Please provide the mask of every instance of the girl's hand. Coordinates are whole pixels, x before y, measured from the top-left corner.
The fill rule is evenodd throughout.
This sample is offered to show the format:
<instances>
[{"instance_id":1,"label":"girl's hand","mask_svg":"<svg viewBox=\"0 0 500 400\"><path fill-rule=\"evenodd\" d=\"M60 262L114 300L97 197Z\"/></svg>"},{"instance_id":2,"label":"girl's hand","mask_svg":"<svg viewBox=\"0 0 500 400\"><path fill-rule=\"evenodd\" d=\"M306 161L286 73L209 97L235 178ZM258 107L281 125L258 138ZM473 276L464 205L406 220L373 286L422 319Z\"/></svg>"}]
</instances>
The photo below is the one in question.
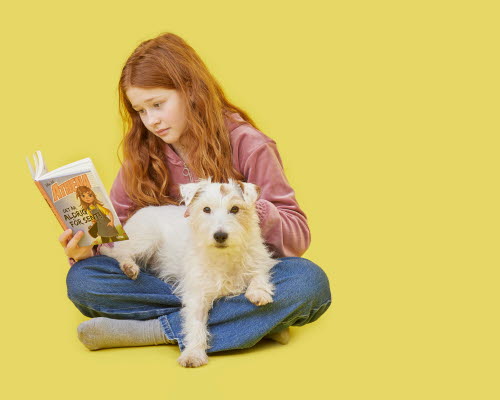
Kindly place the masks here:
<instances>
[{"instance_id":1,"label":"girl's hand","mask_svg":"<svg viewBox=\"0 0 500 400\"><path fill-rule=\"evenodd\" d=\"M93 256L92 245L88 246L78 246L78 243L83 236L83 231L78 231L73 237L71 229L68 229L59 236L59 241L64 248L66 254L69 258L73 258L76 262Z\"/></svg>"}]
</instances>

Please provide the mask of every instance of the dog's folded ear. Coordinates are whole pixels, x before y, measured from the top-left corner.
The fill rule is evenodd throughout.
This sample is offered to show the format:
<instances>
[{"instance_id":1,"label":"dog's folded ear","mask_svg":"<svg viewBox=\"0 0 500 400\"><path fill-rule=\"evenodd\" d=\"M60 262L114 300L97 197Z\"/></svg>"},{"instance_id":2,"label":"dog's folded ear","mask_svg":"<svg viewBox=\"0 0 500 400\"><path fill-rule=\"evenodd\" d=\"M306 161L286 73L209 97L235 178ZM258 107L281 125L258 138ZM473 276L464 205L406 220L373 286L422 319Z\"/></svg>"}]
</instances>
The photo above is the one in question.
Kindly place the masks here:
<instances>
[{"instance_id":1,"label":"dog's folded ear","mask_svg":"<svg viewBox=\"0 0 500 400\"><path fill-rule=\"evenodd\" d=\"M260 194L260 187L254 184L240 181L239 181L234 182L238 185L241 190L244 199L246 203L252 204L256 202Z\"/></svg>"},{"instance_id":2,"label":"dog's folded ear","mask_svg":"<svg viewBox=\"0 0 500 400\"><path fill-rule=\"evenodd\" d=\"M191 183L183 184L179 185L180 195L181 193L182 201L187 206L189 206L195 197L197 193L200 189L200 182L195 182L197 183Z\"/></svg>"},{"instance_id":3,"label":"dog's folded ear","mask_svg":"<svg viewBox=\"0 0 500 400\"><path fill-rule=\"evenodd\" d=\"M182 203L183 201L186 206L189 206L195 198L198 192L206 185L211 183L211 176L210 178L199 180L198 182L183 184L179 184L179 188L182 199Z\"/></svg>"}]
</instances>

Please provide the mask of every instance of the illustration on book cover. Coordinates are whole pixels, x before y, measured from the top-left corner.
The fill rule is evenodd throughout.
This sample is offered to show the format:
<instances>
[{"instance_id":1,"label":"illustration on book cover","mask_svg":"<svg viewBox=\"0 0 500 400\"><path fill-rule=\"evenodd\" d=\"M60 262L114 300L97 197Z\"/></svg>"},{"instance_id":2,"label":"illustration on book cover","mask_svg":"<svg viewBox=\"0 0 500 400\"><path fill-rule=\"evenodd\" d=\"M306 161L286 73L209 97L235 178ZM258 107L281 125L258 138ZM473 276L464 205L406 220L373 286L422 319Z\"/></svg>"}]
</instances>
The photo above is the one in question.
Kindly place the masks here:
<instances>
[{"instance_id":1,"label":"illustration on book cover","mask_svg":"<svg viewBox=\"0 0 500 400\"><path fill-rule=\"evenodd\" d=\"M92 184L92 174L86 173L68 177L50 179L43 183L44 189L51 198L55 206L64 219L66 225L72 229L74 233L79 230L87 231L95 240L91 243L92 245L123 240L129 240L113 208L106 204L108 197L103 193L101 188Z\"/></svg>"}]
</instances>

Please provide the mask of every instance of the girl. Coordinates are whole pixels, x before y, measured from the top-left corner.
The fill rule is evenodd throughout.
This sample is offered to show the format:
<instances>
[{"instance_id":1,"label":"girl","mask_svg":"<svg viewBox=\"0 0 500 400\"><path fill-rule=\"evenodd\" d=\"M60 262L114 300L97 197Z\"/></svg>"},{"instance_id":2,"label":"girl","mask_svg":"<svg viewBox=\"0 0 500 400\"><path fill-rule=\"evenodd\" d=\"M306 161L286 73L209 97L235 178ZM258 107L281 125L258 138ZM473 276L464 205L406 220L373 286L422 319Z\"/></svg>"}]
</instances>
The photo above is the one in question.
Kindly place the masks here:
<instances>
[{"instance_id":1,"label":"girl","mask_svg":"<svg viewBox=\"0 0 500 400\"><path fill-rule=\"evenodd\" d=\"M78 186L76 192L76 197L80 200L81 206L94 221L94 225L89 228L89 233L93 229L95 224L96 230L96 235L91 235L96 237L97 235L101 237L102 243L108 243L116 240L118 232L114 225L114 217L110 210L104 207L103 203L98 200L93 190L86 186Z\"/></svg>"},{"instance_id":2,"label":"girl","mask_svg":"<svg viewBox=\"0 0 500 400\"><path fill-rule=\"evenodd\" d=\"M273 269L273 282L276 288L272 303L257 308L242 295L215 301L208 320L211 342L207 353L251 347L265 337L284 343L289 339L289 326L313 322L327 310L331 302L328 278L321 268L310 261L300 257L309 247L310 234L306 219L285 176L281 159L274 141L261 132L248 114L228 101L222 89L194 50L181 38L169 32L141 43L124 64L119 83L120 112L126 127L123 142L123 162L111 190L110 197L122 225L136 209L150 205L178 204L180 199L178 185L211 176L214 183L232 178L254 183L262 189L257 205L262 233L266 243L280 261ZM88 349L173 343L184 349L180 315L181 299L173 295L171 286L147 272L142 272L136 281L129 279L120 269L116 260L99 254L99 247L78 247L82 232L73 236L69 229L58 238L72 264L67 277L68 296L78 309L91 319L79 324L78 337Z\"/></svg>"}]
</instances>

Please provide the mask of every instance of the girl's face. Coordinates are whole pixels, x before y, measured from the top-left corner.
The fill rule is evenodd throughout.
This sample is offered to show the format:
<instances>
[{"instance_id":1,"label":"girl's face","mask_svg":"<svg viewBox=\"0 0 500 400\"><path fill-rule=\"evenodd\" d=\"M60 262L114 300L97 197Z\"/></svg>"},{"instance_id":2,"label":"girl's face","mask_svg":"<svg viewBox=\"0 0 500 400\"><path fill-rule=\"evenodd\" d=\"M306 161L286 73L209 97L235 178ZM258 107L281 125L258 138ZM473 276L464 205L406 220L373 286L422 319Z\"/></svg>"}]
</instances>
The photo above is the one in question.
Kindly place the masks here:
<instances>
[{"instance_id":1,"label":"girl's face","mask_svg":"<svg viewBox=\"0 0 500 400\"><path fill-rule=\"evenodd\" d=\"M92 204L93 203L95 199L93 194L90 192L86 192L81 195L82 200L86 203L88 204Z\"/></svg>"},{"instance_id":2,"label":"girl's face","mask_svg":"<svg viewBox=\"0 0 500 400\"><path fill-rule=\"evenodd\" d=\"M131 103L133 108L137 111L144 125L150 132L159 137L165 142L169 144L176 144L181 136L184 132L187 124L186 119L186 109L182 99L182 95L177 90L160 88L149 88L131 87L126 91L126 95Z\"/></svg>"}]
</instances>

